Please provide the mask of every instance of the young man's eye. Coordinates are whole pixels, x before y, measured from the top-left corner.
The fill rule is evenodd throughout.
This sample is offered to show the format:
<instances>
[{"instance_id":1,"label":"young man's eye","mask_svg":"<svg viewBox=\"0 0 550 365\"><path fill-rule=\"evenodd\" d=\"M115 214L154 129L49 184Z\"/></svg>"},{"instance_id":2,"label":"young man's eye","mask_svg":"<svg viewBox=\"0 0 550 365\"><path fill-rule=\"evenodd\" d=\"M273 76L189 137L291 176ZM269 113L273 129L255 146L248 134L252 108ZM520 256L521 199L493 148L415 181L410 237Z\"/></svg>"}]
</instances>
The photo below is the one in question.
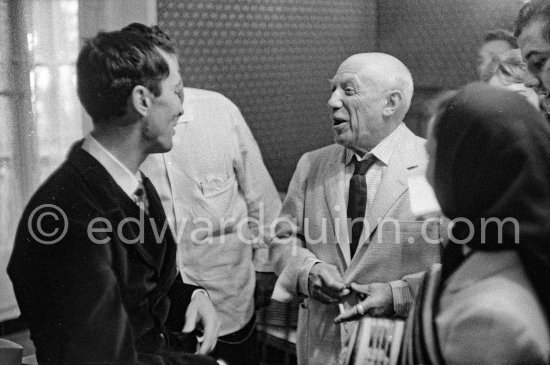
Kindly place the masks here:
<instances>
[{"instance_id":1,"label":"young man's eye","mask_svg":"<svg viewBox=\"0 0 550 365\"><path fill-rule=\"evenodd\" d=\"M528 69L533 73L539 73L542 69L547 60L546 58L543 58L539 59L535 59L529 62L528 65Z\"/></svg>"}]
</instances>

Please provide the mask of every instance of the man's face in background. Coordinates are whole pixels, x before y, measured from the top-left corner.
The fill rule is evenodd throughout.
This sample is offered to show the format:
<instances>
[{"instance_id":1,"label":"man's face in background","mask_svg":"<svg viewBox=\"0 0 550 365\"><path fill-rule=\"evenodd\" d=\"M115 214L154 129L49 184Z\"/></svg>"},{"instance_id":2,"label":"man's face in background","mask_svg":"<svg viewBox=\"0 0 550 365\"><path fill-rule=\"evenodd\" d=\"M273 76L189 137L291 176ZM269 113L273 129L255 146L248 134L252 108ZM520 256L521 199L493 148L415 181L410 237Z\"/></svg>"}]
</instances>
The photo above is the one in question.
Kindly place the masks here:
<instances>
[{"instance_id":1,"label":"man's face in background","mask_svg":"<svg viewBox=\"0 0 550 365\"><path fill-rule=\"evenodd\" d=\"M544 31L547 21L541 19L537 19L529 23L522 31L518 38L518 44L529 71L534 77L534 81L527 86L532 87L541 97L541 103L547 114L550 109L550 97L549 93L550 87L550 63L548 61L550 57L550 44L544 35Z\"/></svg>"}]
</instances>

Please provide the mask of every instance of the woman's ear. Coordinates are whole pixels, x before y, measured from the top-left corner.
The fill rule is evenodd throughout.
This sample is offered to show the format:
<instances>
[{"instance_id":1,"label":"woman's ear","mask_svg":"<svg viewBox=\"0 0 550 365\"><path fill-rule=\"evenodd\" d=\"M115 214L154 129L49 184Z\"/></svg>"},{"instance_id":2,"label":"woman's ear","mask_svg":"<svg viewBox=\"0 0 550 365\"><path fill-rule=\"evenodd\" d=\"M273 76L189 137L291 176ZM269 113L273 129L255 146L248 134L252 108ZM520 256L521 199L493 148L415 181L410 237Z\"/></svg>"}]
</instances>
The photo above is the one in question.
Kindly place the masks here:
<instances>
[{"instance_id":1,"label":"woman's ear","mask_svg":"<svg viewBox=\"0 0 550 365\"><path fill-rule=\"evenodd\" d=\"M153 100L153 96L151 92L145 87L141 85L138 85L133 88L130 99L130 105L136 112L142 116L146 116L150 107L152 106Z\"/></svg>"},{"instance_id":2,"label":"woman's ear","mask_svg":"<svg viewBox=\"0 0 550 365\"><path fill-rule=\"evenodd\" d=\"M400 107L402 103L402 100L403 96L401 91L399 90L391 90L387 95L386 100L386 104L384 108L383 109L383 116L388 117L394 114Z\"/></svg>"}]
</instances>

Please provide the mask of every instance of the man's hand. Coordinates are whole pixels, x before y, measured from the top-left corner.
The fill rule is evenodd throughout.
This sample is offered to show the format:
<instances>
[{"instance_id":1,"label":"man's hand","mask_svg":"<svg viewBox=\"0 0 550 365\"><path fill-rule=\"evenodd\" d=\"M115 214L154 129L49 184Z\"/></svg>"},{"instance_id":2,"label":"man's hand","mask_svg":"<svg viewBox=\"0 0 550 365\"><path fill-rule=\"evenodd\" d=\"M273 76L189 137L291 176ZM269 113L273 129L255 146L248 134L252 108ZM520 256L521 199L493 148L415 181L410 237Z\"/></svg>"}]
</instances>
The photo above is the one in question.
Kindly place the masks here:
<instances>
[{"instance_id":1,"label":"man's hand","mask_svg":"<svg viewBox=\"0 0 550 365\"><path fill-rule=\"evenodd\" d=\"M390 316L394 314L393 305L393 296L390 284L388 283L374 283L366 285L359 285L355 283L351 283L351 289L356 292L357 292L359 297L365 298L364 300L349 310L341 314L334 319L336 324L342 322L360 319L363 315L368 315L372 317L377 317Z\"/></svg>"},{"instance_id":2,"label":"man's hand","mask_svg":"<svg viewBox=\"0 0 550 365\"><path fill-rule=\"evenodd\" d=\"M200 354L206 354L212 351L215 347L217 341L220 324L215 309L208 296L202 292L198 292L193 297L187 309L185 325L182 332L187 333L191 333L195 328L198 322L202 324L204 338L197 353Z\"/></svg>"},{"instance_id":3,"label":"man's hand","mask_svg":"<svg viewBox=\"0 0 550 365\"><path fill-rule=\"evenodd\" d=\"M269 305L271 301L271 297L277 278L276 273L268 272L256 272L256 284L254 294L255 308L256 310Z\"/></svg>"},{"instance_id":4,"label":"man's hand","mask_svg":"<svg viewBox=\"0 0 550 365\"><path fill-rule=\"evenodd\" d=\"M350 294L350 290L346 286L342 277L338 270L335 266L321 262L317 262L310 270L308 279L309 295L313 298L325 304L332 304L337 303L346 296Z\"/></svg>"}]
</instances>

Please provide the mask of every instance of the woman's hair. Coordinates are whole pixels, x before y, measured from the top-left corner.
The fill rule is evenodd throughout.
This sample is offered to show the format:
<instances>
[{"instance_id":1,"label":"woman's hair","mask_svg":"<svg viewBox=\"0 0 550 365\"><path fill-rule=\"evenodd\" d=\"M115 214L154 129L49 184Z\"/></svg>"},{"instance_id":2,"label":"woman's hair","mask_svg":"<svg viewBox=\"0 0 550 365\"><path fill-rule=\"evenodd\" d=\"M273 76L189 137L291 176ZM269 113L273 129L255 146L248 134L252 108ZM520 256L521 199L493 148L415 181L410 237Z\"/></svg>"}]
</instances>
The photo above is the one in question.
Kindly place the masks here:
<instances>
[{"instance_id":1,"label":"woman's hair","mask_svg":"<svg viewBox=\"0 0 550 365\"><path fill-rule=\"evenodd\" d=\"M486 43L494 41L502 41L507 42L510 46L512 48L516 48L518 47L516 38L514 37L513 33L507 30L503 29L495 29L490 31L485 35L483 44L484 43Z\"/></svg>"},{"instance_id":2,"label":"woman's hair","mask_svg":"<svg viewBox=\"0 0 550 365\"><path fill-rule=\"evenodd\" d=\"M550 195L550 128L540 113L523 97L512 91L478 82L464 86L449 102L436 124L433 135L437 142L436 146L434 170L434 191L445 216L457 222L452 227L453 237L465 240L470 249L490 251L510 249L517 250L545 308L550 312L550 287L547 282L550 277Z\"/></svg>"},{"instance_id":3,"label":"woman's hair","mask_svg":"<svg viewBox=\"0 0 550 365\"><path fill-rule=\"evenodd\" d=\"M432 133L437 123L440 119L444 111L446 110L454 96L457 96L458 90L451 89L449 90L444 90L438 93L431 98L424 104L427 117L426 119L426 129L425 129L427 138Z\"/></svg>"},{"instance_id":4,"label":"woman's hair","mask_svg":"<svg viewBox=\"0 0 550 365\"><path fill-rule=\"evenodd\" d=\"M523 60L520 49L513 49L499 56L495 56L489 64L482 76L481 74L482 81L488 82L493 76L498 75L500 76L504 83L508 84L519 83L523 83L527 73L528 72L526 63Z\"/></svg>"}]
</instances>

